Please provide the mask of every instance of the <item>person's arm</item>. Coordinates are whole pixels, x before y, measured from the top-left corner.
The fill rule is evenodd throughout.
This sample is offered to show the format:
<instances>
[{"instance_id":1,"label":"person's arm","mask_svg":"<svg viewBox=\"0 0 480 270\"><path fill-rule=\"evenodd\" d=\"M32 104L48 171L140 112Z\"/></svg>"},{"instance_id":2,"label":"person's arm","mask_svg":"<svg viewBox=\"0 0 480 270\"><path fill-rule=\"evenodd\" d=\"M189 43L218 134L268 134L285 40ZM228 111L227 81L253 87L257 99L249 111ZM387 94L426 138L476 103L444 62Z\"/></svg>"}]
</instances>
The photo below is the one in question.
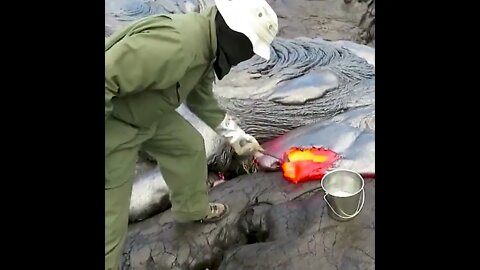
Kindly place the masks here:
<instances>
[{"instance_id":1,"label":"person's arm","mask_svg":"<svg viewBox=\"0 0 480 270\"><path fill-rule=\"evenodd\" d=\"M214 129L220 124L225 117L225 111L219 107L218 103L214 96L213 91L214 74L213 71L206 75L202 81L196 86L194 90L190 92L186 99L185 105L196 115L209 126Z\"/></svg>"},{"instance_id":2,"label":"person's arm","mask_svg":"<svg viewBox=\"0 0 480 270\"><path fill-rule=\"evenodd\" d=\"M167 89L173 85L183 77L193 57L189 51L184 50L181 35L174 27L168 27L162 24L162 27L153 28L142 32L132 34L122 39L105 52L105 119L113 111L112 98L124 96L149 89L153 86L157 89Z\"/></svg>"},{"instance_id":3,"label":"person's arm","mask_svg":"<svg viewBox=\"0 0 480 270\"><path fill-rule=\"evenodd\" d=\"M234 118L227 114L219 105L213 94L213 88L214 74L212 71L202 82L198 84L194 91L191 92L187 98L186 104L192 112L196 114L201 119L217 133L228 141L238 155L243 156L252 155L259 151L263 150L255 138L242 130L235 121Z\"/></svg>"}]
</instances>

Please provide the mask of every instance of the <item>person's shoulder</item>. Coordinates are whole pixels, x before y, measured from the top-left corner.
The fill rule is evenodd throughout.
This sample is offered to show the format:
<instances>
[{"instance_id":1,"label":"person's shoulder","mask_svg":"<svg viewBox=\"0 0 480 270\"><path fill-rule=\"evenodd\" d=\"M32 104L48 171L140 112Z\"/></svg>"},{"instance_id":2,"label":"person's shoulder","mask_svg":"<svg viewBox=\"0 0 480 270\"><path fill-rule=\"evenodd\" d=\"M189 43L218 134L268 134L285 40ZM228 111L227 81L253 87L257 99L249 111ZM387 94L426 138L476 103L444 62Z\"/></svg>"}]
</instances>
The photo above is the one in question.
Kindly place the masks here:
<instances>
[{"instance_id":1,"label":"person's shoulder","mask_svg":"<svg viewBox=\"0 0 480 270\"><path fill-rule=\"evenodd\" d=\"M195 12L184 14L181 16L175 17L172 21L177 29L184 37L190 41L196 39L205 34L205 31L207 31L209 24L208 18L205 17L200 14Z\"/></svg>"},{"instance_id":2,"label":"person's shoulder","mask_svg":"<svg viewBox=\"0 0 480 270\"><path fill-rule=\"evenodd\" d=\"M185 27L185 14L156 14L141 19L136 22L132 28L130 34L133 36L139 34L147 40L161 41L163 45L176 46L184 47L187 43L186 39L190 33L188 33L188 27Z\"/></svg>"},{"instance_id":3,"label":"person's shoulder","mask_svg":"<svg viewBox=\"0 0 480 270\"><path fill-rule=\"evenodd\" d=\"M209 51L210 41L210 31L211 23L209 18L202 13L194 12L190 12L185 14L158 14L143 18L137 21L131 31L133 35L140 33L144 36L148 36L149 40L163 41L164 46L175 46L185 54L191 57L202 55ZM149 46L147 43L145 46Z\"/></svg>"},{"instance_id":4,"label":"person's shoulder","mask_svg":"<svg viewBox=\"0 0 480 270\"><path fill-rule=\"evenodd\" d=\"M192 12L184 15L181 20L178 21L178 30L182 38L183 42L185 48L194 52L198 55L202 55L209 54L210 50L211 42L211 36L212 32L211 27L211 22L208 17L203 14L197 13Z\"/></svg>"}]
</instances>

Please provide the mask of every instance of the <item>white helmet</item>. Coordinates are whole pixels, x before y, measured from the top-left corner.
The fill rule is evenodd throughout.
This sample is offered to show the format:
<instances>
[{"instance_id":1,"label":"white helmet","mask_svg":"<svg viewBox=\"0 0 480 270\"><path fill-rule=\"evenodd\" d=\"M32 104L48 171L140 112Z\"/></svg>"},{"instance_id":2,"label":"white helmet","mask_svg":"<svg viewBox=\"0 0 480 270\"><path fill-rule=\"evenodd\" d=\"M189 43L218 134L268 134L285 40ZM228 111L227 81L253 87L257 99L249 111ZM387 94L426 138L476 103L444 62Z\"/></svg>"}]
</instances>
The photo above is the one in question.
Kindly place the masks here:
<instances>
[{"instance_id":1,"label":"white helmet","mask_svg":"<svg viewBox=\"0 0 480 270\"><path fill-rule=\"evenodd\" d=\"M252 44L253 50L256 54L267 60L270 60L270 45L278 32L278 19L275 12L265 0L214 0L218 10L224 19L229 28L233 30L241 33L248 37Z\"/></svg>"}]
</instances>

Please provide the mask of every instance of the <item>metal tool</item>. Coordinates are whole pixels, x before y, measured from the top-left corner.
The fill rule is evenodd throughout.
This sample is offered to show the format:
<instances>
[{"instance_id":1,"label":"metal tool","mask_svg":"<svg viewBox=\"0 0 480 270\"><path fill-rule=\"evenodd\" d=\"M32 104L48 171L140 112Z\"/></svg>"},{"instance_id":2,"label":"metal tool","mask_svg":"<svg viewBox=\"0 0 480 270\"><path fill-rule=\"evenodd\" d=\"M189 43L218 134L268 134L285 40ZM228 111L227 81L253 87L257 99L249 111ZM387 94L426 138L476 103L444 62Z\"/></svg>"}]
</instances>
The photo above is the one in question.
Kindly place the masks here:
<instances>
[{"instance_id":1,"label":"metal tool","mask_svg":"<svg viewBox=\"0 0 480 270\"><path fill-rule=\"evenodd\" d=\"M263 150L259 150L259 152L263 154L271 157L276 159L281 162L282 162L282 159L269 153L262 149Z\"/></svg>"}]
</instances>

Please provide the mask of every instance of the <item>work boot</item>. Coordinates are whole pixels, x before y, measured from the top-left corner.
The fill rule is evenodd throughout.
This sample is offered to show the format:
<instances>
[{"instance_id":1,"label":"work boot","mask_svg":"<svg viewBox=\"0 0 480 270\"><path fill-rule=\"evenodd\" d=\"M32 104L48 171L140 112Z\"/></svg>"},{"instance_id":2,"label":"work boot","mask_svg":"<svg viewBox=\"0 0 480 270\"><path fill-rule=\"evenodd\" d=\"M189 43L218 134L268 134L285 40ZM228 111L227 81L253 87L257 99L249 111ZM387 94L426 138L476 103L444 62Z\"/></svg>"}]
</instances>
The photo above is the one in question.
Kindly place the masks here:
<instances>
[{"instance_id":1,"label":"work boot","mask_svg":"<svg viewBox=\"0 0 480 270\"><path fill-rule=\"evenodd\" d=\"M208 215L204 218L199 221L202 223L215 222L220 220L224 218L228 214L229 210L229 208L227 204L217 203L209 203L210 211Z\"/></svg>"}]
</instances>

